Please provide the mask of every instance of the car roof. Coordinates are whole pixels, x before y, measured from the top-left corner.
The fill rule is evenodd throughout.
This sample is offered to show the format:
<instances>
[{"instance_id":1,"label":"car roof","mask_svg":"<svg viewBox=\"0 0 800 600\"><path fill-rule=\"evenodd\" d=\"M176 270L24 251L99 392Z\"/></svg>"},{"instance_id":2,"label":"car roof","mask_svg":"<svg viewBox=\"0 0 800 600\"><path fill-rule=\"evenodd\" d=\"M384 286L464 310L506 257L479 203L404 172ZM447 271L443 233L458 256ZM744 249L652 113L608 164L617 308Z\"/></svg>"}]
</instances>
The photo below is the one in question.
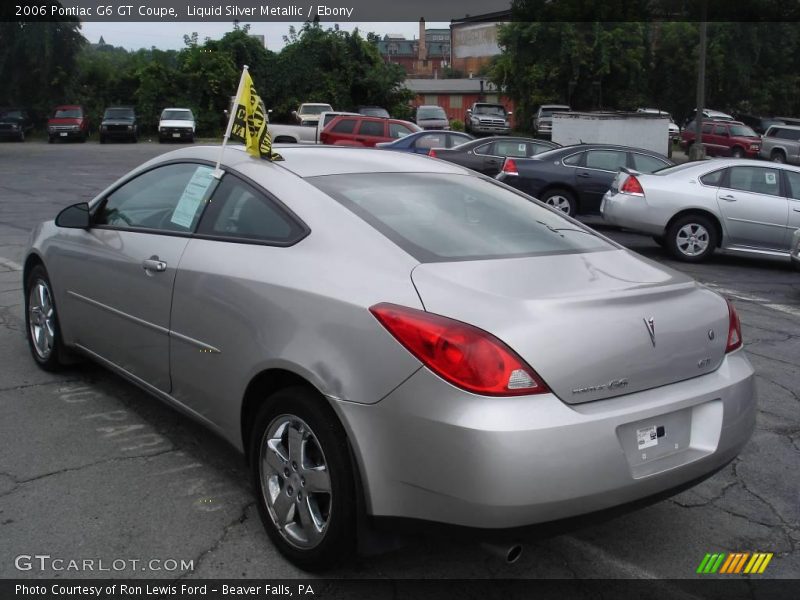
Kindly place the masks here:
<instances>
[{"instance_id":1,"label":"car roof","mask_svg":"<svg viewBox=\"0 0 800 600\"><path fill-rule=\"evenodd\" d=\"M670 171L665 169L666 172L660 171L646 175L659 175L668 176L673 174L684 173L688 171L715 171L734 166L746 166L766 168L775 168L800 172L800 167L792 165L767 162L755 159L739 158L708 158L708 159L691 163L684 163L674 166L683 168L679 170Z\"/></svg>"},{"instance_id":2,"label":"car roof","mask_svg":"<svg viewBox=\"0 0 800 600\"><path fill-rule=\"evenodd\" d=\"M783 122L780 122L770 125L769 129L776 128L795 130L800 130L800 125L797 125L787 124Z\"/></svg>"},{"instance_id":3,"label":"car roof","mask_svg":"<svg viewBox=\"0 0 800 600\"><path fill-rule=\"evenodd\" d=\"M569 151L592 150L604 149L613 150L631 151L650 154L656 156L667 158L660 153L647 149L642 148L611 144L591 143L582 143L580 144L574 144L566 146L554 148L551 152L558 151Z\"/></svg>"},{"instance_id":4,"label":"car roof","mask_svg":"<svg viewBox=\"0 0 800 600\"><path fill-rule=\"evenodd\" d=\"M162 110L162 112L165 111L169 110L178 111L186 111L191 112L193 111L189 108L173 107L167 107Z\"/></svg>"},{"instance_id":5,"label":"car roof","mask_svg":"<svg viewBox=\"0 0 800 600\"><path fill-rule=\"evenodd\" d=\"M272 148L281 155L284 160L272 163L252 156L246 153L242 145L232 145L225 148L222 164L235 169L237 165L248 164L277 165L303 178L330 175L365 173L420 173L463 174L476 175L473 171L445 161L439 161L411 153L385 152L369 148L357 148L337 146L282 144L276 144ZM216 162L219 157L220 146L195 146L176 150L160 156L150 164L183 159L192 159Z\"/></svg>"}]
</instances>

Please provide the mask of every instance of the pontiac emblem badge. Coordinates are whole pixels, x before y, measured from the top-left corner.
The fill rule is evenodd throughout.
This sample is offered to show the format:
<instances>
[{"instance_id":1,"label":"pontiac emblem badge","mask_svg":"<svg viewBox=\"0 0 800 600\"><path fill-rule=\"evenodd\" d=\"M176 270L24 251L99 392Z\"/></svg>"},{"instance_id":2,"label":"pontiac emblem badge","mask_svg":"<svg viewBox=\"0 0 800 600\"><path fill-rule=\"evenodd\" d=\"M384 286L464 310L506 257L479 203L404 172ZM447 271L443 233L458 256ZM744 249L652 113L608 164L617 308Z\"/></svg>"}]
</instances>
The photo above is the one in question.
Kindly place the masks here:
<instances>
[{"instance_id":1,"label":"pontiac emblem badge","mask_svg":"<svg viewBox=\"0 0 800 600\"><path fill-rule=\"evenodd\" d=\"M642 318L647 328L653 347L657 346L656 345L655 336L654 317L648 318Z\"/></svg>"}]
</instances>

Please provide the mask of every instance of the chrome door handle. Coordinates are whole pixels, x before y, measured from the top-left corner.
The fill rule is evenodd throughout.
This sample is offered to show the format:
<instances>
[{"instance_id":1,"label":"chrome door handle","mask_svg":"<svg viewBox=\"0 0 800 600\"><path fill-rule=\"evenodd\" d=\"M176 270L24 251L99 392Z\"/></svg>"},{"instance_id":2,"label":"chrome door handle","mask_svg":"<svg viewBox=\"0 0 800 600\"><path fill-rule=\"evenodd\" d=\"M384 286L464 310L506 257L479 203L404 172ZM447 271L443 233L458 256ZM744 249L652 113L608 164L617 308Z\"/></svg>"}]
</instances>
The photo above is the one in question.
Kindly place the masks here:
<instances>
[{"instance_id":1,"label":"chrome door handle","mask_svg":"<svg viewBox=\"0 0 800 600\"><path fill-rule=\"evenodd\" d=\"M728 195L724 196L720 196L720 199L730 202L732 202L736 201L736 198L732 195Z\"/></svg>"},{"instance_id":2,"label":"chrome door handle","mask_svg":"<svg viewBox=\"0 0 800 600\"><path fill-rule=\"evenodd\" d=\"M152 258L143 260L142 265L145 271L164 272L167 267L167 263L160 260L156 257L150 257Z\"/></svg>"},{"instance_id":3,"label":"chrome door handle","mask_svg":"<svg viewBox=\"0 0 800 600\"><path fill-rule=\"evenodd\" d=\"M583 172L579 173L576 175L579 177L585 178L590 177L590 174Z\"/></svg>"}]
</instances>

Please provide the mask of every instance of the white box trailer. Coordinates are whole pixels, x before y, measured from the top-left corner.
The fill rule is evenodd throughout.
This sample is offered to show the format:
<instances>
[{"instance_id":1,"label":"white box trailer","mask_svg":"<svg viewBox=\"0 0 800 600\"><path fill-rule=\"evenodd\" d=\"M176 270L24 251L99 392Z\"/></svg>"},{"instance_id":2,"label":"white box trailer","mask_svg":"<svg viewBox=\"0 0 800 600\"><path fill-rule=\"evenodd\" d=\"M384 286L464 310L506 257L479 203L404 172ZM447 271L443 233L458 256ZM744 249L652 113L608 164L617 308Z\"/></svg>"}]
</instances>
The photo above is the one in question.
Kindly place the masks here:
<instances>
[{"instance_id":1,"label":"white box trailer","mask_svg":"<svg viewBox=\"0 0 800 600\"><path fill-rule=\"evenodd\" d=\"M664 114L635 112L567 112L553 114L552 141L562 145L585 143L597 143L621 145L641 148L668 155L670 142L669 125L670 121L668 115Z\"/></svg>"}]
</instances>

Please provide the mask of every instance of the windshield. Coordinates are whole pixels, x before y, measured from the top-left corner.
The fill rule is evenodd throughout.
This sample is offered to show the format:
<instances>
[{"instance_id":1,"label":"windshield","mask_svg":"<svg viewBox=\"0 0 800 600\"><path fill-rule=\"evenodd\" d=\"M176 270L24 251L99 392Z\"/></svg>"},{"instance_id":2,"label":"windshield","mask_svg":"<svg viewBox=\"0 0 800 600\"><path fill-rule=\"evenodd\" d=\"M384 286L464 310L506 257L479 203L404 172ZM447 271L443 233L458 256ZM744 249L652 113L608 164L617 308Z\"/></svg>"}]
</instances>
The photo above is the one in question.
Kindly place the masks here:
<instances>
[{"instance_id":1,"label":"windshield","mask_svg":"<svg viewBox=\"0 0 800 600\"><path fill-rule=\"evenodd\" d=\"M103 119L134 119L134 111L129 108L110 108L105 111Z\"/></svg>"},{"instance_id":2,"label":"windshield","mask_svg":"<svg viewBox=\"0 0 800 600\"><path fill-rule=\"evenodd\" d=\"M81 109L77 108L70 108L68 109L58 109L56 110L53 118L82 118L82 113Z\"/></svg>"},{"instance_id":3,"label":"windshield","mask_svg":"<svg viewBox=\"0 0 800 600\"><path fill-rule=\"evenodd\" d=\"M194 120L192 112L189 110L164 110L161 116L161 120L175 120L190 121Z\"/></svg>"},{"instance_id":4,"label":"windshield","mask_svg":"<svg viewBox=\"0 0 800 600\"><path fill-rule=\"evenodd\" d=\"M612 245L589 230L568 220L540 204L491 181L469 175L418 173L371 173L311 177L307 180L339 202L421 262L488 259L557 254L570 254L617 249Z\"/></svg>"},{"instance_id":5,"label":"windshield","mask_svg":"<svg viewBox=\"0 0 800 600\"><path fill-rule=\"evenodd\" d=\"M22 113L18 110L0 110L0 118L22 118Z\"/></svg>"},{"instance_id":6,"label":"windshield","mask_svg":"<svg viewBox=\"0 0 800 600\"><path fill-rule=\"evenodd\" d=\"M474 113L477 114L505 117L506 113L504 107L495 105L480 105L480 104L475 107Z\"/></svg>"},{"instance_id":7,"label":"windshield","mask_svg":"<svg viewBox=\"0 0 800 600\"><path fill-rule=\"evenodd\" d=\"M317 105L302 105L299 111L299 114L310 115L317 115L327 111L331 111L333 110L331 106L326 104L319 104Z\"/></svg>"},{"instance_id":8,"label":"windshield","mask_svg":"<svg viewBox=\"0 0 800 600\"><path fill-rule=\"evenodd\" d=\"M732 125L729 129L731 136L754 137L758 137L755 131L749 127L740 125Z\"/></svg>"},{"instance_id":9,"label":"windshield","mask_svg":"<svg viewBox=\"0 0 800 600\"><path fill-rule=\"evenodd\" d=\"M420 107L417 111L417 120L430 120L434 119L441 120L447 120L447 116L444 110L440 107Z\"/></svg>"}]
</instances>

